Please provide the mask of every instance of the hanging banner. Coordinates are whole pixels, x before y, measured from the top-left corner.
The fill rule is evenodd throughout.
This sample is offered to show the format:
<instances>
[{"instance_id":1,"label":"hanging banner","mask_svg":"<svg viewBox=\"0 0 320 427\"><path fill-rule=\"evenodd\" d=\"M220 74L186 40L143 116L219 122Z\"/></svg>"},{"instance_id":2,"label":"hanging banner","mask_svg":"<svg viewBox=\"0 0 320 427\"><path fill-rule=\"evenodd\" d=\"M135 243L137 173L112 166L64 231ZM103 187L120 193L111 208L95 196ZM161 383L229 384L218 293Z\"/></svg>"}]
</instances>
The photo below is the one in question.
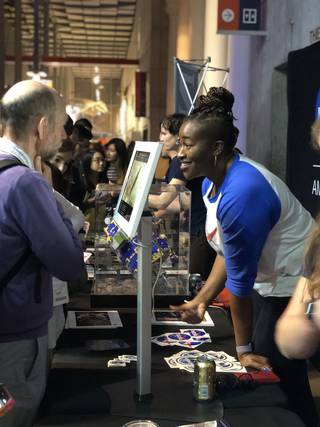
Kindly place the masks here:
<instances>
[{"instance_id":1,"label":"hanging banner","mask_svg":"<svg viewBox=\"0 0 320 427\"><path fill-rule=\"evenodd\" d=\"M320 213L320 152L313 149L311 145L311 141L310 129L315 119L320 119L320 41L314 44L302 49L290 52L288 58L288 66L287 70L288 110L287 159L287 181L288 185L291 190L305 207L315 216Z\"/></svg>"},{"instance_id":2,"label":"hanging banner","mask_svg":"<svg viewBox=\"0 0 320 427\"><path fill-rule=\"evenodd\" d=\"M174 88L175 112L178 113L187 115L190 109L191 103L190 96L192 100L196 93L198 87L199 79L199 67L189 63L174 58ZM178 62L181 71L182 75L181 75L177 66Z\"/></svg>"},{"instance_id":3,"label":"hanging banner","mask_svg":"<svg viewBox=\"0 0 320 427\"><path fill-rule=\"evenodd\" d=\"M218 0L218 14L217 33L230 34L267 35L262 26L261 0Z\"/></svg>"}]
</instances>

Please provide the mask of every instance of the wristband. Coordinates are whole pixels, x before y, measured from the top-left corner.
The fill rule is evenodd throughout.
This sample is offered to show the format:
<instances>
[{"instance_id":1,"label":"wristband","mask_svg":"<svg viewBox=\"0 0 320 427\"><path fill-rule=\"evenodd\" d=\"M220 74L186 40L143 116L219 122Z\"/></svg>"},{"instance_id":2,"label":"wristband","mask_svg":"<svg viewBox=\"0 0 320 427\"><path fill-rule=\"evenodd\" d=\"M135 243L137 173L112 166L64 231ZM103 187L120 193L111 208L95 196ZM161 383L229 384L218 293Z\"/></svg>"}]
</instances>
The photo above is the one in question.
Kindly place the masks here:
<instances>
[{"instance_id":1,"label":"wristband","mask_svg":"<svg viewBox=\"0 0 320 427\"><path fill-rule=\"evenodd\" d=\"M251 353L253 351L253 347L251 342L247 343L249 344L238 346L236 346L236 351L238 355L240 355L246 353Z\"/></svg>"}]
</instances>

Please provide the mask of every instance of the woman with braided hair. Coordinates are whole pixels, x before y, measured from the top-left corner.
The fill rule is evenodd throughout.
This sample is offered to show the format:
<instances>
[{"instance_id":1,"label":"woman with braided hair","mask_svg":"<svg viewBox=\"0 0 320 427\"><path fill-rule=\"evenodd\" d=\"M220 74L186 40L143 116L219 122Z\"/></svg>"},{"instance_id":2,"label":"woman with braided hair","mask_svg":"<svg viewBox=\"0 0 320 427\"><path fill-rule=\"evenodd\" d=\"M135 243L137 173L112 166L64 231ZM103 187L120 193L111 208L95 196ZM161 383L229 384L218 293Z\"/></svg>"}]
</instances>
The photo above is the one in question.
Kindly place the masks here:
<instances>
[{"instance_id":1,"label":"woman with braided hair","mask_svg":"<svg viewBox=\"0 0 320 427\"><path fill-rule=\"evenodd\" d=\"M281 380L281 385L287 394L290 408L299 414L307 426L317 426L317 416L309 385L305 360L287 360L278 350L274 341L275 323L285 308L302 271L304 244L315 222L282 181L263 166L240 154L234 149L239 131L234 125L232 109L235 97L224 88L211 88L206 96L201 96L197 107L184 122L179 133L181 148L178 154L181 160L181 170L187 180L205 175L202 187L203 198L207 209L206 232L207 240L217 253L211 272L204 286L193 300L172 309L181 311L183 319L196 324L202 319L207 307L226 285L230 293L230 306L235 335L237 356L243 366L259 369L273 369Z\"/></svg>"}]
</instances>

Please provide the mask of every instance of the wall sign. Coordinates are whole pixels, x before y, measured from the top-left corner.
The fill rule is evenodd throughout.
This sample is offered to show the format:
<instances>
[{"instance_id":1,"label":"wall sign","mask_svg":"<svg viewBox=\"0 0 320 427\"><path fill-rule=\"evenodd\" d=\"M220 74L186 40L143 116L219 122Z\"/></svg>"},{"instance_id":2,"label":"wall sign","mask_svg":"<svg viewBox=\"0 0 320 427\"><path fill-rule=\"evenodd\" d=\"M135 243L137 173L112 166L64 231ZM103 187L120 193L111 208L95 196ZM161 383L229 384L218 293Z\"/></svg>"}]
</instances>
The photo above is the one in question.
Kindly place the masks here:
<instances>
[{"instance_id":1,"label":"wall sign","mask_svg":"<svg viewBox=\"0 0 320 427\"><path fill-rule=\"evenodd\" d=\"M218 0L218 19L217 32L230 34L235 33L253 35L267 35L262 26L261 0Z\"/></svg>"}]
</instances>

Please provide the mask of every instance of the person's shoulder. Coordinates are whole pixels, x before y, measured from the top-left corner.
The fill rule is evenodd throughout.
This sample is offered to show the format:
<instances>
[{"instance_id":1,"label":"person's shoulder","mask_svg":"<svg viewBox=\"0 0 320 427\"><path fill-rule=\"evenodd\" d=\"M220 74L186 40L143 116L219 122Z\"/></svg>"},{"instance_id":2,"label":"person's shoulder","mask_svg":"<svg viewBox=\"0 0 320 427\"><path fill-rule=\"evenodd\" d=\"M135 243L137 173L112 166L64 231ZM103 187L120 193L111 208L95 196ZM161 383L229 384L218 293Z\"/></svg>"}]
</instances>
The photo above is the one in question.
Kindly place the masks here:
<instances>
[{"instance_id":1,"label":"person's shoulder","mask_svg":"<svg viewBox=\"0 0 320 427\"><path fill-rule=\"evenodd\" d=\"M176 169L180 170L180 167L181 163L180 159L176 156L177 157L174 157L171 161L169 165L169 168L172 170L176 170Z\"/></svg>"},{"instance_id":2,"label":"person's shoulder","mask_svg":"<svg viewBox=\"0 0 320 427\"><path fill-rule=\"evenodd\" d=\"M231 167L224 184L224 193L229 193L230 191L239 195L240 196L250 195L252 193L258 193L268 191L272 188L272 183L274 179L274 175L264 166L244 156L239 156Z\"/></svg>"},{"instance_id":3,"label":"person's shoulder","mask_svg":"<svg viewBox=\"0 0 320 427\"><path fill-rule=\"evenodd\" d=\"M8 174L8 179L12 178L11 181L11 190L14 186L14 191L27 191L30 196L31 190L34 194L42 189L46 191L50 190L50 186L47 182L39 172L24 166L17 166L8 170L9 176Z\"/></svg>"}]
</instances>

